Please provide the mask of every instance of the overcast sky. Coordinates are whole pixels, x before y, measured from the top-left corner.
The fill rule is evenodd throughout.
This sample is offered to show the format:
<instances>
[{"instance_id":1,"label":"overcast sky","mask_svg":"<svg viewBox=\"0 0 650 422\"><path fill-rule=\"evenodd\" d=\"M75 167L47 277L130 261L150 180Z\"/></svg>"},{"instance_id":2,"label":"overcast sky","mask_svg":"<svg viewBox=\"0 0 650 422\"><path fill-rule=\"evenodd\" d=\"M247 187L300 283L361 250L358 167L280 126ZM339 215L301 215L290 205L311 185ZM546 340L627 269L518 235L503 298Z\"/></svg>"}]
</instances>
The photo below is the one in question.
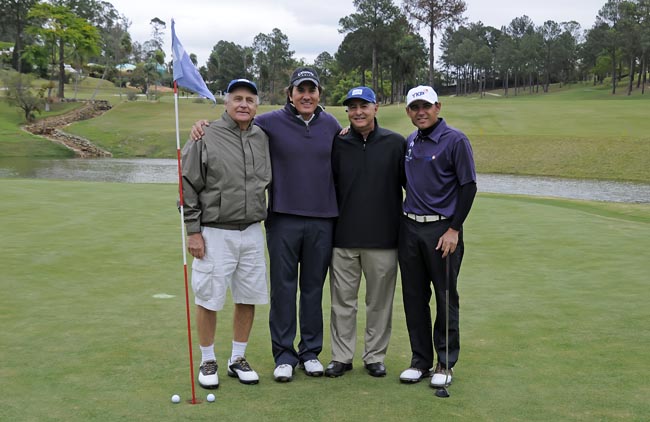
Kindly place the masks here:
<instances>
[{"instance_id":1,"label":"overcast sky","mask_svg":"<svg viewBox=\"0 0 650 422\"><path fill-rule=\"evenodd\" d=\"M167 60L171 60L171 18L175 19L177 36L187 52L197 54L199 66L205 64L214 45L220 40L230 41L243 46L252 46L254 37L261 32L267 34L277 27L287 36L295 58L304 58L309 64L324 50L334 55L345 34L338 34L339 19L355 12L352 0L323 0L307 1L285 0L243 0L239 1L213 0L158 0L154 2L133 0L109 0L119 12L131 20L130 32L133 40L142 43L151 38L150 19L157 17L166 22L165 49ZM528 15L537 26L548 20L559 22L575 20L586 30L592 27L599 9L605 4L606 0L465 0L468 7L465 16L471 22L481 21L484 25L498 28L509 23L513 18ZM394 0L395 4L401 6L401 0ZM426 31L422 35L426 39Z\"/></svg>"}]
</instances>

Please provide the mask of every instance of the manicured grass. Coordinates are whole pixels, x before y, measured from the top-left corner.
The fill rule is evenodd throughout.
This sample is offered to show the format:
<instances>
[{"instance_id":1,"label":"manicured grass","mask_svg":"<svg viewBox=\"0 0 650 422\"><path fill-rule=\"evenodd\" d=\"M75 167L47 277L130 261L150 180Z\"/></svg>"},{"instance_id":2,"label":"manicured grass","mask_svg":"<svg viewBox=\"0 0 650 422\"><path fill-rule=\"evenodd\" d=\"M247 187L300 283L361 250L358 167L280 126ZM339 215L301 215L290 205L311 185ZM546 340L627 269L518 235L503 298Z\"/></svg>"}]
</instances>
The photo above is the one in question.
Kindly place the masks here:
<instances>
[{"instance_id":1,"label":"manicured grass","mask_svg":"<svg viewBox=\"0 0 650 422\"><path fill-rule=\"evenodd\" d=\"M262 377L259 386L245 386L226 376L224 363L230 351L232 305L219 314L217 353L221 383L215 403L173 405L168 399L176 392L188 400L190 391L179 217L175 204L177 193L174 185L122 184L0 179L4 202L0 220L1 252L0 340L1 420L47 421L166 420L415 420L500 421L643 421L650 415L647 352L650 348L647 314L649 263L645 255L650 240L650 205L619 204L480 194L466 225L466 253L460 278L462 351L448 400L436 399L427 384L401 385L396 377L409 363L410 355L399 286L396 293L392 339L387 358L388 376L379 380L368 376L361 367L362 343L358 343L354 370L339 379L310 378L299 372L290 384L275 384L268 329L268 305L258 307L247 356ZM326 363L330 356L328 329L321 359ZM328 289L324 301L326 328L329 323ZM359 335L363 337L363 300L360 304ZM195 371L200 359L193 331ZM206 392L197 386L197 397L204 399ZM168 299L153 298L161 293L174 296Z\"/></svg>"},{"instance_id":2,"label":"manicured grass","mask_svg":"<svg viewBox=\"0 0 650 422\"><path fill-rule=\"evenodd\" d=\"M533 95L523 92L516 96L511 88L509 97L502 97L502 91L493 92L483 98L474 95L463 97L441 97L443 115L449 124L464 131L472 142L478 172L650 182L650 174L647 170L647 159L650 155L650 94L642 96L637 92L629 97L620 93L612 97L608 85L575 84L560 88L554 85L550 94ZM106 81L100 81L100 98L109 99L115 107L103 116L71 125L65 130L89 139L118 157L133 157L174 158L176 141L173 96L165 95L157 102L140 101L132 102L119 101L119 90ZM14 145L29 136L17 129L19 119L0 112L0 156L48 155L41 142ZM192 123L200 118L217 119L223 112L223 105L212 106L207 102L200 104L191 99L181 98L179 104L181 143L185 144ZM401 105L381 105L378 117L380 125L406 135L414 130ZM99 81L89 78L82 82L77 96L88 99ZM333 114L347 127L347 116L343 107L330 106L326 109ZM257 112L261 113L281 107L262 105ZM67 97L73 96L73 88L68 86Z\"/></svg>"},{"instance_id":3,"label":"manicured grass","mask_svg":"<svg viewBox=\"0 0 650 422\"><path fill-rule=\"evenodd\" d=\"M31 134L20 129L20 125L24 124L24 117L21 110L15 107L9 106L3 98L0 102L0 157L26 157L24 156L62 158L75 156L73 152L62 146L46 139ZM52 114L63 112L57 108ZM51 114L48 113L43 113L40 117Z\"/></svg>"},{"instance_id":4,"label":"manicured grass","mask_svg":"<svg viewBox=\"0 0 650 422\"><path fill-rule=\"evenodd\" d=\"M601 91L593 91L589 86L580 86L544 96L520 95L516 97L442 97L443 115L451 125L464 131L472 141L478 171L484 173L501 173L648 182L647 159L650 155L650 136L648 132L650 102L636 97L611 97ZM122 103L100 118L71 125L70 131L93 140L119 157L135 156L174 157L175 133L173 104L167 99L158 103ZM215 119L223 113L223 105L197 104L189 100L181 100L179 106L181 142L186 142L192 122L202 118ZM380 106L378 117L380 125L406 135L414 129L405 113L403 105ZM344 107L326 107L346 127L347 119ZM260 106L259 113L275 109L280 106Z\"/></svg>"}]
</instances>

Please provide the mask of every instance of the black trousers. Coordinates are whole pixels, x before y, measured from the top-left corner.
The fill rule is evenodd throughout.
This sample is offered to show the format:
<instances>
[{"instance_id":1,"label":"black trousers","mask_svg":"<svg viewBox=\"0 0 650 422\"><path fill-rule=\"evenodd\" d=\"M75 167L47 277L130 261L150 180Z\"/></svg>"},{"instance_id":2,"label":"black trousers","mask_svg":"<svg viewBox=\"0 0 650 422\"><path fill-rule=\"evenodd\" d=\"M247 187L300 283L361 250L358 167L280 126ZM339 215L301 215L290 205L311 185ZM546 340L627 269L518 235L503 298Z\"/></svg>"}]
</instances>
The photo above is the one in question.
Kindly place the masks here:
<instances>
[{"instance_id":1,"label":"black trousers","mask_svg":"<svg viewBox=\"0 0 650 422\"><path fill-rule=\"evenodd\" d=\"M271 295L269 321L273 355L276 365L289 364L295 367L298 363L317 358L322 349L323 341L322 295L325 278L331 261L333 241L334 219L307 217L270 212L265 224L270 264L270 285ZM300 322L300 339L297 352L294 346L298 318ZM296 299L299 288L300 291L298 317L296 307Z\"/></svg>"},{"instance_id":2,"label":"black trousers","mask_svg":"<svg viewBox=\"0 0 650 422\"><path fill-rule=\"evenodd\" d=\"M450 256L449 287L449 363L445 359L445 281L446 273L445 262L440 251L435 251L439 238L449 229L450 219L426 223L419 223L403 216L400 223L398 254L401 275L404 306L412 353L411 367L427 370L434 366L434 349L442 366L452 368L458 360L460 350L459 323L459 297L457 289L457 278L462 260L464 248L461 228L457 250ZM436 315L433 327L432 322L430 304L432 293L432 284L436 302Z\"/></svg>"}]
</instances>

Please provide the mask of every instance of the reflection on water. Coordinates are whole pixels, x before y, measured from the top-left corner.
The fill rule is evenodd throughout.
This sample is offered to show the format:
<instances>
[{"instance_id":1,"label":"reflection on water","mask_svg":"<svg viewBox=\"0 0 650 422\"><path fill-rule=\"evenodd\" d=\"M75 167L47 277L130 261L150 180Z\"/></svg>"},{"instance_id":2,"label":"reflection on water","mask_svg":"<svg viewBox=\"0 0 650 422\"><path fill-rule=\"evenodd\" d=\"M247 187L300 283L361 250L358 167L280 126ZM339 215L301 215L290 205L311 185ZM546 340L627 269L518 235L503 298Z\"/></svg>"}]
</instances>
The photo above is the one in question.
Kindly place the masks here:
<instances>
[{"instance_id":1,"label":"reflection on water","mask_svg":"<svg viewBox=\"0 0 650 422\"><path fill-rule=\"evenodd\" d=\"M33 178L134 183L177 183L178 179L176 159L60 159L0 158L0 178ZM480 192L519 194L589 200L617 202L646 203L650 202L650 184L604 181L504 175L478 174L478 186Z\"/></svg>"},{"instance_id":2,"label":"reflection on water","mask_svg":"<svg viewBox=\"0 0 650 422\"><path fill-rule=\"evenodd\" d=\"M55 179L64 180L97 181L133 183L173 183L178 182L177 161L168 159L41 159L20 158L16 159L0 159L0 177Z\"/></svg>"}]
</instances>

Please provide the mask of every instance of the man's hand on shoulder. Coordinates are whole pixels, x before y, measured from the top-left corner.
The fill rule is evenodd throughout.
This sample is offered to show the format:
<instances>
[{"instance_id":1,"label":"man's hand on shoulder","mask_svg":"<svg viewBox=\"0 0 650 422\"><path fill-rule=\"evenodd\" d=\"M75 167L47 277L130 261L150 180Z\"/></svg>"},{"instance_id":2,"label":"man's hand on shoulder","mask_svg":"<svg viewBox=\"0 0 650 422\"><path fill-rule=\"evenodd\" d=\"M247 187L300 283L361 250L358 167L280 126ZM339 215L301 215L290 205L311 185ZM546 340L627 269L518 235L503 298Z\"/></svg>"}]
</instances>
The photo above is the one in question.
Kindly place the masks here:
<instances>
[{"instance_id":1,"label":"man's hand on shoulder","mask_svg":"<svg viewBox=\"0 0 650 422\"><path fill-rule=\"evenodd\" d=\"M197 141L201 139L205 134L205 132L203 128L205 126L209 126L209 121L207 120L197 120L192 127L190 134L190 139Z\"/></svg>"}]
</instances>

